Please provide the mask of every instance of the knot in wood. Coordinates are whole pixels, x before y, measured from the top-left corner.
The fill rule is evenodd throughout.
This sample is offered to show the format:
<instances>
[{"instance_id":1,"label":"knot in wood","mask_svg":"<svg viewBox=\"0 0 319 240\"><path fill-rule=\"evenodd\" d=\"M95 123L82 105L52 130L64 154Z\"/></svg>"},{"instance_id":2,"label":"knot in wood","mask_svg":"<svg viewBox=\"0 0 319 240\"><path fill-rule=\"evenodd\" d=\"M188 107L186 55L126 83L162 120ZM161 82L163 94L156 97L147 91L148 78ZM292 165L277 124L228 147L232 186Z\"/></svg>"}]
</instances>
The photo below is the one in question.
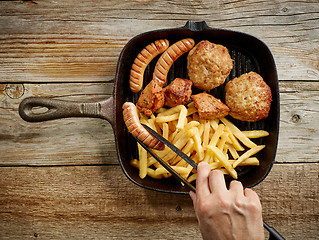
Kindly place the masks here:
<instances>
[{"instance_id":1,"label":"knot in wood","mask_svg":"<svg viewBox=\"0 0 319 240\"><path fill-rule=\"evenodd\" d=\"M23 84L7 84L5 88L5 92L7 96L13 99L17 99L23 96L24 94L25 89Z\"/></svg>"},{"instance_id":2,"label":"knot in wood","mask_svg":"<svg viewBox=\"0 0 319 240\"><path fill-rule=\"evenodd\" d=\"M291 118L291 119L293 123L297 123L300 122L301 118L301 116L297 114L293 114Z\"/></svg>"}]
</instances>

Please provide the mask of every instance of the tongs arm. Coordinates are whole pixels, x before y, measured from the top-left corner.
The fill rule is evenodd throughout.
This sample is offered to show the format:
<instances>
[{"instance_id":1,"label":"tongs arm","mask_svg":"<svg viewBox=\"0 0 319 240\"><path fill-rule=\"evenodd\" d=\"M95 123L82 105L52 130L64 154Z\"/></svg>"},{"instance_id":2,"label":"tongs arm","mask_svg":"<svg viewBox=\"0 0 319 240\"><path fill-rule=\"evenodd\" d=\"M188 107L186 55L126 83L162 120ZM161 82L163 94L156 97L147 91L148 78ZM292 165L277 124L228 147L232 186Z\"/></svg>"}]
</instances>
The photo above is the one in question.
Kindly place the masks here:
<instances>
[{"instance_id":1,"label":"tongs arm","mask_svg":"<svg viewBox=\"0 0 319 240\"><path fill-rule=\"evenodd\" d=\"M141 141L138 138L134 137L139 144L149 153L167 170L170 173L178 180L182 182L184 184L189 187L191 191L196 192L196 191L195 187L191 184L178 173L168 164L164 161L156 154L151 150Z\"/></svg>"}]
</instances>

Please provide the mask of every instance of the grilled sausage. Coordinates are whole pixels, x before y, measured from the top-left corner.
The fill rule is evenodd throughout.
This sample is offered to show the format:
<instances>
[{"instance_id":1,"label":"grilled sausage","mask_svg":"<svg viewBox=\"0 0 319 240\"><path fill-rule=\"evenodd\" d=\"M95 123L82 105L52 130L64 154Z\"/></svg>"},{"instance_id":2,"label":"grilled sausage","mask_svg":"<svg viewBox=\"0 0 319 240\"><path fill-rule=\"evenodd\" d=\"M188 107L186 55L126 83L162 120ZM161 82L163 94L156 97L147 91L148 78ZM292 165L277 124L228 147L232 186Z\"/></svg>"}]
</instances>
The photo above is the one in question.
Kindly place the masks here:
<instances>
[{"instance_id":1,"label":"grilled sausage","mask_svg":"<svg viewBox=\"0 0 319 240\"><path fill-rule=\"evenodd\" d=\"M138 117L136 106L131 102L125 102L122 107L123 111L123 115L124 121L127 127L129 132L140 140L146 145L150 148L152 148L158 150L163 150L165 146L165 145L147 131L141 124Z\"/></svg>"},{"instance_id":2,"label":"grilled sausage","mask_svg":"<svg viewBox=\"0 0 319 240\"><path fill-rule=\"evenodd\" d=\"M146 46L137 56L132 65L132 67L130 73L130 88L132 92L138 92L141 90L143 83L143 79L145 70L147 66L155 57L161 53L163 53L169 46L169 41L165 39L163 40L158 40Z\"/></svg>"},{"instance_id":3,"label":"grilled sausage","mask_svg":"<svg viewBox=\"0 0 319 240\"><path fill-rule=\"evenodd\" d=\"M161 56L157 62L154 71L153 76L153 80L158 82L158 84L162 87L165 85L168 72L173 63L183 54L187 52L193 48L195 44L194 40L190 38L186 38L179 41L170 46Z\"/></svg>"}]
</instances>

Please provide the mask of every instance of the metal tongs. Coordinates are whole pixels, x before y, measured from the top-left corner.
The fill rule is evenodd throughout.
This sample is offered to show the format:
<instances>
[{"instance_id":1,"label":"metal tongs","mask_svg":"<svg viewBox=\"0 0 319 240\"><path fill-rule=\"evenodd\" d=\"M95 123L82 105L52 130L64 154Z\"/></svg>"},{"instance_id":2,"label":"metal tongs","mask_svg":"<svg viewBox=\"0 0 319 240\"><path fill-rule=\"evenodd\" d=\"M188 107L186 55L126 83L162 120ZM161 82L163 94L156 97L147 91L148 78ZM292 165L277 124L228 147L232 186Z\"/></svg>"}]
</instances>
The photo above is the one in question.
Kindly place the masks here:
<instances>
[{"instance_id":1,"label":"metal tongs","mask_svg":"<svg viewBox=\"0 0 319 240\"><path fill-rule=\"evenodd\" d=\"M134 137L139 144L158 161L162 166L178 180L185 184L189 189L195 193L196 193L196 188L178 173L168 164L164 161L157 155L151 150L141 141L138 138ZM189 164L196 170L197 170L197 166L195 162L189 157L179 149L151 128L144 124L141 125L150 133L160 141L163 143ZM267 223L263 222L264 227L269 233L269 240L285 240L285 238L280 235L278 231L272 227L270 227Z\"/></svg>"}]
</instances>

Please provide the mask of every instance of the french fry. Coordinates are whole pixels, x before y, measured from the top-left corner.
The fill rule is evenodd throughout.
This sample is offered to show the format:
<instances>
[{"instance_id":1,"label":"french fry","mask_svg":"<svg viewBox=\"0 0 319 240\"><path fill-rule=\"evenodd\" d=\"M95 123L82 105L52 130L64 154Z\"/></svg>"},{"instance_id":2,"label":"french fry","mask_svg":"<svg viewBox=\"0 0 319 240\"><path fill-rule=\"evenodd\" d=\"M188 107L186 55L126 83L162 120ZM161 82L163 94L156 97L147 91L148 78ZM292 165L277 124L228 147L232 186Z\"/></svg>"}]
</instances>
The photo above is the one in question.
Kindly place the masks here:
<instances>
[{"instance_id":1,"label":"french fry","mask_svg":"<svg viewBox=\"0 0 319 240\"><path fill-rule=\"evenodd\" d=\"M180 105L182 106L180 112L177 125L176 124L176 128L180 130L180 129L184 128L187 115L187 110L185 106L184 105Z\"/></svg>"},{"instance_id":2,"label":"french fry","mask_svg":"<svg viewBox=\"0 0 319 240\"><path fill-rule=\"evenodd\" d=\"M209 146L216 146L217 143L221 135L223 134L224 126L223 124L219 124L217 128L211 139L209 143L206 147L207 148ZM205 161L209 163L209 161L210 163L213 157L214 157L213 154L206 153L204 160Z\"/></svg>"},{"instance_id":3,"label":"french fry","mask_svg":"<svg viewBox=\"0 0 319 240\"><path fill-rule=\"evenodd\" d=\"M230 174L234 179L237 179L237 173L233 167L229 162L225 155L221 152L221 150L214 146L212 146L208 145L207 148L213 152L216 156L220 162Z\"/></svg>"},{"instance_id":4,"label":"french fry","mask_svg":"<svg viewBox=\"0 0 319 240\"><path fill-rule=\"evenodd\" d=\"M250 149L247 151L242 155L234 162L233 167L235 168L243 161L253 155L257 153L265 147L265 145L260 145L255 147L251 149Z\"/></svg>"},{"instance_id":5,"label":"french fry","mask_svg":"<svg viewBox=\"0 0 319 240\"><path fill-rule=\"evenodd\" d=\"M169 127L167 123L163 123L163 135L162 136L167 140L168 140L169 134Z\"/></svg>"},{"instance_id":6,"label":"french fry","mask_svg":"<svg viewBox=\"0 0 319 240\"><path fill-rule=\"evenodd\" d=\"M237 151L234 146L226 143L226 144L228 148L230 153L234 159L238 159L239 157L239 155Z\"/></svg>"},{"instance_id":7,"label":"french fry","mask_svg":"<svg viewBox=\"0 0 319 240\"><path fill-rule=\"evenodd\" d=\"M191 182L195 181L197 177L197 173L196 173L192 174L192 175L188 177L187 181L190 182Z\"/></svg>"},{"instance_id":8,"label":"french fry","mask_svg":"<svg viewBox=\"0 0 319 240\"><path fill-rule=\"evenodd\" d=\"M243 134L248 138L259 138L269 136L269 132L268 132L264 130L251 130L249 131L242 131Z\"/></svg>"},{"instance_id":9,"label":"french fry","mask_svg":"<svg viewBox=\"0 0 319 240\"><path fill-rule=\"evenodd\" d=\"M184 105L178 105L174 107L162 112L157 115L157 117L164 116L168 116L173 115L180 112L182 108L186 108L185 107Z\"/></svg>"},{"instance_id":10,"label":"french fry","mask_svg":"<svg viewBox=\"0 0 319 240\"><path fill-rule=\"evenodd\" d=\"M159 123L168 122L172 121L177 120L179 119L179 115L181 114L177 113L174 113L176 114L168 115L160 116L156 117L156 122Z\"/></svg>"},{"instance_id":11,"label":"french fry","mask_svg":"<svg viewBox=\"0 0 319 240\"><path fill-rule=\"evenodd\" d=\"M214 120L204 120L199 118L197 110L192 102L186 106L180 105L170 109L162 108L158 110L148 118L143 114L139 112L140 121L155 130L187 155L193 159L196 164L202 161L209 162L211 170L216 169L220 170L225 174L230 174L235 180L238 177L235 168L238 166L259 166L259 160L253 155L262 150L265 146L256 144L249 139L264 137L269 135L268 131L260 130L242 131L231 122L225 118ZM139 169L139 176L144 179L147 176L158 179L171 177L171 175L156 159L151 156L138 144L138 148L139 160L133 159L130 164ZM184 160L169 148L165 147L163 151L152 150L163 160L167 162L175 171L190 182L195 181L197 177L197 171Z\"/></svg>"},{"instance_id":12,"label":"french fry","mask_svg":"<svg viewBox=\"0 0 319 240\"><path fill-rule=\"evenodd\" d=\"M198 127L200 124L200 123L196 121L192 121L188 123L184 126L184 128L178 132L177 133L174 137L172 141L174 142L178 140L180 137L181 139L182 134L183 134L194 127Z\"/></svg>"},{"instance_id":13,"label":"french fry","mask_svg":"<svg viewBox=\"0 0 319 240\"><path fill-rule=\"evenodd\" d=\"M199 160L202 160L204 157L204 152L203 148L201 144L201 139L198 128L195 127L188 131L191 131L192 129L193 134L193 138L195 143L194 145L194 149L196 150L199 155Z\"/></svg>"},{"instance_id":14,"label":"french fry","mask_svg":"<svg viewBox=\"0 0 319 240\"><path fill-rule=\"evenodd\" d=\"M204 131L202 137L203 135L202 139L203 137L202 142L203 148L205 149L209 142L210 127L210 123L209 121L205 121L204 124Z\"/></svg>"},{"instance_id":15,"label":"french fry","mask_svg":"<svg viewBox=\"0 0 319 240\"><path fill-rule=\"evenodd\" d=\"M239 162L238 166L259 166L259 162L258 158L254 157L249 157L251 158L248 158L244 160L240 163ZM233 165L236 160L229 160L229 162Z\"/></svg>"},{"instance_id":16,"label":"french fry","mask_svg":"<svg viewBox=\"0 0 319 240\"><path fill-rule=\"evenodd\" d=\"M139 176L142 180L143 179L146 177L147 173L147 151L139 144L138 143L139 160Z\"/></svg>"},{"instance_id":17,"label":"french fry","mask_svg":"<svg viewBox=\"0 0 319 240\"><path fill-rule=\"evenodd\" d=\"M191 107L187 109L187 116L189 116L197 112L197 109L195 107Z\"/></svg>"},{"instance_id":18,"label":"french fry","mask_svg":"<svg viewBox=\"0 0 319 240\"><path fill-rule=\"evenodd\" d=\"M157 175L155 174L155 170L150 168L147 168L147 175L151 177L156 179L160 179L164 177L161 175ZM136 159L132 159L130 162L131 165L139 169L139 161Z\"/></svg>"},{"instance_id":19,"label":"french fry","mask_svg":"<svg viewBox=\"0 0 319 240\"><path fill-rule=\"evenodd\" d=\"M235 125L225 118L221 118L220 120L227 126L228 126L231 132L246 146L250 148L253 148L257 146L257 145L244 135Z\"/></svg>"},{"instance_id":20,"label":"french fry","mask_svg":"<svg viewBox=\"0 0 319 240\"><path fill-rule=\"evenodd\" d=\"M221 150L223 150L224 146L225 146L226 140L228 137L229 133L225 132L221 135L221 138L219 142L217 143L217 147Z\"/></svg>"},{"instance_id":21,"label":"french fry","mask_svg":"<svg viewBox=\"0 0 319 240\"><path fill-rule=\"evenodd\" d=\"M216 119L212 120L210 120L210 124L214 131L216 131L218 127L218 122L220 122Z\"/></svg>"}]
</instances>

